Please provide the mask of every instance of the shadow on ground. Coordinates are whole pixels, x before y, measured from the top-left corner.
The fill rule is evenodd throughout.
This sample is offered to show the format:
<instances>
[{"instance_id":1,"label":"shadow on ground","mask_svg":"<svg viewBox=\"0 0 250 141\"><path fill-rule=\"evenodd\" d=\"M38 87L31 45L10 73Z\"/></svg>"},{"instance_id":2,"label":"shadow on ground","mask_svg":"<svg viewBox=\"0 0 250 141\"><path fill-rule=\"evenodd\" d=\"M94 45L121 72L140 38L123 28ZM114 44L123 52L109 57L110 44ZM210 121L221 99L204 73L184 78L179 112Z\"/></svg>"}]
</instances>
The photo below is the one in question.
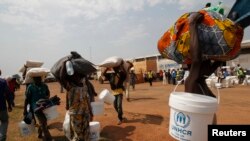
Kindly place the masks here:
<instances>
[{"instance_id":1,"label":"shadow on ground","mask_svg":"<svg viewBox=\"0 0 250 141\"><path fill-rule=\"evenodd\" d=\"M146 97L144 98L129 98L130 103L131 102L134 101L147 100L156 100L156 98Z\"/></svg>"},{"instance_id":2,"label":"shadow on ground","mask_svg":"<svg viewBox=\"0 0 250 141\"><path fill-rule=\"evenodd\" d=\"M53 137L53 141L68 141L68 139L64 136L53 136L52 139Z\"/></svg>"},{"instance_id":3,"label":"shadow on ground","mask_svg":"<svg viewBox=\"0 0 250 141\"><path fill-rule=\"evenodd\" d=\"M49 127L47 128L52 129L56 129L60 131L63 131L63 126L62 128L63 123L61 122L56 122L49 124Z\"/></svg>"},{"instance_id":4,"label":"shadow on ground","mask_svg":"<svg viewBox=\"0 0 250 141\"><path fill-rule=\"evenodd\" d=\"M153 115L145 114L147 115L135 113L129 113L132 118L131 119L127 119L126 123L132 123L139 122L145 124L150 124L161 125L164 119L162 116L158 115Z\"/></svg>"},{"instance_id":5,"label":"shadow on ground","mask_svg":"<svg viewBox=\"0 0 250 141\"><path fill-rule=\"evenodd\" d=\"M132 141L132 140L127 138L132 135L133 135L133 131L137 128L134 126L128 126L124 127L116 126L107 126L103 128L100 134L101 138L100 137L100 141L114 141L118 140L123 141ZM111 133L113 134L110 134Z\"/></svg>"}]
</instances>

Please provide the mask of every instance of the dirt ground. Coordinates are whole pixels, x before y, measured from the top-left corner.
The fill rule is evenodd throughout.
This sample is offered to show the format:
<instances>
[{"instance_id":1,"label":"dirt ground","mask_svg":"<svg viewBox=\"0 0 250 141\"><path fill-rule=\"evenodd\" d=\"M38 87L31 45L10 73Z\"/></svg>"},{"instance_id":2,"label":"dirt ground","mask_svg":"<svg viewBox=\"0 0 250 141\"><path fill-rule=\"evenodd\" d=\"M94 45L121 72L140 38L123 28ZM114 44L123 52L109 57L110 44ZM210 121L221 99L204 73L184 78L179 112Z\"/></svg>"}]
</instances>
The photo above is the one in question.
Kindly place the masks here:
<instances>
[{"instance_id":1,"label":"dirt ground","mask_svg":"<svg viewBox=\"0 0 250 141\"><path fill-rule=\"evenodd\" d=\"M94 121L99 121L101 125L101 129L100 133L101 139L99 140L110 141L176 141L169 135L168 131L170 111L168 104L169 97L174 88L174 85L164 85L160 82L154 82L151 88L148 83L137 84L135 90L131 90L130 95L130 103L124 97L123 103L124 115L127 119L125 123L117 125L118 120L117 115L112 105L105 104L105 108L104 115L94 117ZM218 124L250 124L250 86L235 85L235 87L219 89L220 97L220 104L217 113ZM24 141L28 140L37 141L37 133L27 137L22 137L19 132L18 123L22 120L23 102L25 86L22 86L21 89L16 92L16 106L10 114L10 122L8 130L8 141ZM52 95L58 95L61 99L61 105L57 107L60 114L60 116L56 119L49 121L49 128L54 139L54 140L59 141L67 140L64 136L62 129L62 125L65 113L65 92L60 94L60 88L59 84L55 82L56 83L48 83ZM92 81L98 94L104 89L109 89L109 84L100 84L96 81ZM177 87L177 91L183 91L184 87L181 85ZM216 88L211 90L216 94L217 94Z\"/></svg>"}]
</instances>

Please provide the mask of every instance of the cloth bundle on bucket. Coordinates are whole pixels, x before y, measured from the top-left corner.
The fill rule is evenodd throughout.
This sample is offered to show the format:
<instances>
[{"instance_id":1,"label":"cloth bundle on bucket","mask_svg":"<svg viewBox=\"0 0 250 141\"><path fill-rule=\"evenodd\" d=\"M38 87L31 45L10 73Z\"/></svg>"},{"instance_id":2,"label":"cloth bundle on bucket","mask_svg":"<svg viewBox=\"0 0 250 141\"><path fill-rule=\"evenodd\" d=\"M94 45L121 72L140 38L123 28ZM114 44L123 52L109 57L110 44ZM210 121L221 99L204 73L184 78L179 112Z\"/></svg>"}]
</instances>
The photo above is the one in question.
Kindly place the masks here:
<instances>
[{"instance_id":1,"label":"cloth bundle on bucket","mask_svg":"<svg viewBox=\"0 0 250 141\"><path fill-rule=\"evenodd\" d=\"M204 60L210 59L211 60L221 61L225 61L233 59L238 56L240 49L241 42L243 37L243 29L238 25L229 19L218 13L213 11L207 11L204 9L199 11L204 17L200 24L198 26L199 41L202 52L202 56ZM166 32L164 34L158 42L158 49L162 56L173 60L177 62L177 63L181 63L190 64L192 60L191 61L190 54L190 39L189 20L193 13L186 13L180 17L174 25Z\"/></svg>"},{"instance_id":2,"label":"cloth bundle on bucket","mask_svg":"<svg viewBox=\"0 0 250 141\"><path fill-rule=\"evenodd\" d=\"M48 99L41 99L36 102L37 107L38 106L34 111L36 113L38 113L44 110L45 109L55 105L60 105L60 98L56 95Z\"/></svg>"},{"instance_id":3,"label":"cloth bundle on bucket","mask_svg":"<svg viewBox=\"0 0 250 141\"><path fill-rule=\"evenodd\" d=\"M96 69L94 64L83 58L76 52L71 52L71 55L66 56L62 58L55 63L51 69L51 73L55 76L56 80L57 78L61 84L65 87L65 81L70 81L70 79L66 80L67 76L74 76L72 75L79 76L85 76L90 74L96 72ZM70 71L71 71L70 74L67 72L69 68L66 68L69 66L70 67L72 67ZM66 67L66 64L70 64L70 65Z\"/></svg>"}]
</instances>

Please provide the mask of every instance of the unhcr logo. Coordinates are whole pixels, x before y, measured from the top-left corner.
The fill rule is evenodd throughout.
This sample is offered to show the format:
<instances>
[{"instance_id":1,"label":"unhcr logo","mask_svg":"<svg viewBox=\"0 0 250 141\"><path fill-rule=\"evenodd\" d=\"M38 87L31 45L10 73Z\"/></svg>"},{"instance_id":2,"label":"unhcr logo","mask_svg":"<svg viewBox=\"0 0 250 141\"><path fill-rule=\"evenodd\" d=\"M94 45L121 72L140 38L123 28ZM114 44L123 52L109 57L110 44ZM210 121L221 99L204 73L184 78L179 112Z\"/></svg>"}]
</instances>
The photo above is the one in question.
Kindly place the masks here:
<instances>
[{"instance_id":1,"label":"unhcr logo","mask_svg":"<svg viewBox=\"0 0 250 141\"><path fill-rule=\"evenodd\" d=\"M191 121L189 116L181 112L175 112L174 115L174 124L171 126L172 130L172 134L177 137L183 137L192 136L192 131L187 128L190 124L190 120Z\"/></svg>"},{"instance_id":2,"label":"unhcr logo","mask_svg":"<svg viewBox=\"0 0 250 141\"><path fill-rule=\"evenodd\" d=\"M190 117L189 116L184 114L185 113L179 112L175 112L174 117L174 121L177 127L178 126L184 128L188 127L190 123Z\"/></svg>"}]
</instances>

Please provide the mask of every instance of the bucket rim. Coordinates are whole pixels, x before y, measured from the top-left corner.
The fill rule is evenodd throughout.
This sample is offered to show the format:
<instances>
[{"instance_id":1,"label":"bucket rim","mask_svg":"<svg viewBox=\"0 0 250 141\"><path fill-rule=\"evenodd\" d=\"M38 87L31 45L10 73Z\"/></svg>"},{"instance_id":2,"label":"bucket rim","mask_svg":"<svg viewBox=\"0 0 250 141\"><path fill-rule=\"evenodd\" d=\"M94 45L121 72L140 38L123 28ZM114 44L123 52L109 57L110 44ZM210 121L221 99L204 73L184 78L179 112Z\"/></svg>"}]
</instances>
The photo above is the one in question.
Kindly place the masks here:
<instances>
[{"instance_id":1,"label":"bucket rim","mask_svg":"<svg viewBox=\"0 0 250 141\"><path fill-rule=\"evenodd\" d=\"M185 92L173 92L170 94L169 101L169 107L188 112L197 113L214 113L216 112L218 108L218 104L217 99L212 97L196 94L189 93Z\"/></svg>"}]
</instances>

